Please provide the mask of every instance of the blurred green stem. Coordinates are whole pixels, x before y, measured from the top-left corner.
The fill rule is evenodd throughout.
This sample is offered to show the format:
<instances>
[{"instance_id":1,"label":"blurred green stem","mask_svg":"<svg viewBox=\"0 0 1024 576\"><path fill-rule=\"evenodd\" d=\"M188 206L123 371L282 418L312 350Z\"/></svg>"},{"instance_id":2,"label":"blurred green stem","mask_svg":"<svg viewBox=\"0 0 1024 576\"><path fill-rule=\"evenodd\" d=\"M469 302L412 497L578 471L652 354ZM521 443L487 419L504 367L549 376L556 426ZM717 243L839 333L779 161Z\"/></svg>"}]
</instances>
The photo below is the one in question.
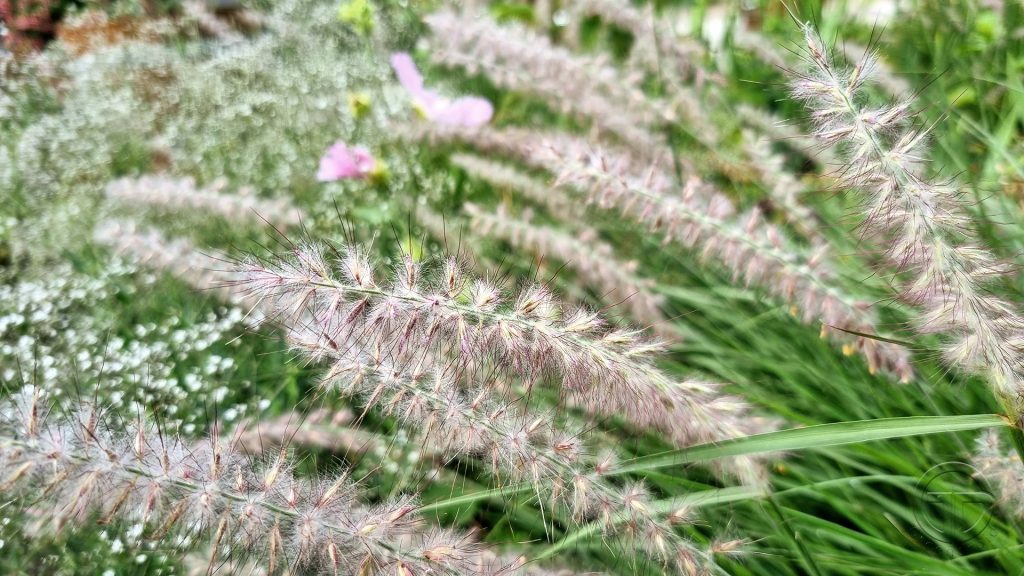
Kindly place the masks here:
<instances>
[{"instance_id":1,"label":"blurred green stem","mask_svg":"<svg viewBox=\"0 0 1024 576\"><path fill-rule=\"evenodd\" d=\"M1013 426L1008 429L1014 447L1021 462L1024 462L1024 433L1018 425L1019 424L1015 422Z\"/></svg>"},{"instance_id":2,"label":"blurred green stem","mask_svg":"<svg viewBox=\"0 0 1024 576\"><path fill-rule=\"evenodd\" d=\"M1021 427L1024 422L1024 408L1021 407L1020 403L1006 397L1000 398L1006 412L1006 417L1009 421L1010 425L1008 429L1012 444L1016 452L1022 463L1024 463L1024 431Z\"/></svg>"},{"instance_id":3,"label":"blurred green stem","mask_svg":"<svg viewBox=\"0 0 1024 576\"><path fill-rule=\"evenodd\" d=\"M773 497L769 496L766 500L768 510L777 521L779 526L786 535L790 543L802 560L808 572L815 576L821 576L822 574L817 565L813 557L805 545L800 534L794 531L782 510Z\"/></svg>"}]
</instances>

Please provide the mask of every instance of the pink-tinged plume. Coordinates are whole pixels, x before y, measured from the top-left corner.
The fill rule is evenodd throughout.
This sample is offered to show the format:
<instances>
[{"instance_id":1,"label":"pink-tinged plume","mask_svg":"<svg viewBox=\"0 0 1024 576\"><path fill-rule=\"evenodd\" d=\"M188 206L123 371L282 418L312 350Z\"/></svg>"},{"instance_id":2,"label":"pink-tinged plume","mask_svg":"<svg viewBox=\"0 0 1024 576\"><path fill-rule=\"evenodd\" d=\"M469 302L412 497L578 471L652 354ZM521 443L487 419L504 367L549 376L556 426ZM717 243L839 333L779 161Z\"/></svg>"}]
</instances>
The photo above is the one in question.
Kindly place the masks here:
<instances>
[{"instance_id":1,"label":"pink-tinged plume","mask_svg":"<svg viewBox=\"0 0 1024 576\"><path fill-rule=\"evenodd\" d=\"M317 176L318 181L325 182L347 179L364 179L371 175L377 165L377 161L365 147L359 146L350 148L345 142L338 141L331 146L321 159Z\"/></svg>"},{"instance_id":2,"label":"pink-tinged plume","mask_svg":"<svg viewBox=\"0 0 1024 576\"><path fill-rule=\"evenodd\" d=\"M472 96L459 98L453 100L445 97L435 91L426 89L421 75L409 54L405 53L394 53L391 58L391 64L399 81L412 97L414 103L428 120L442 125L472 127L480 126L489 122L493 115L493 106L487 99Z\"/></svg>"}]
</instances>

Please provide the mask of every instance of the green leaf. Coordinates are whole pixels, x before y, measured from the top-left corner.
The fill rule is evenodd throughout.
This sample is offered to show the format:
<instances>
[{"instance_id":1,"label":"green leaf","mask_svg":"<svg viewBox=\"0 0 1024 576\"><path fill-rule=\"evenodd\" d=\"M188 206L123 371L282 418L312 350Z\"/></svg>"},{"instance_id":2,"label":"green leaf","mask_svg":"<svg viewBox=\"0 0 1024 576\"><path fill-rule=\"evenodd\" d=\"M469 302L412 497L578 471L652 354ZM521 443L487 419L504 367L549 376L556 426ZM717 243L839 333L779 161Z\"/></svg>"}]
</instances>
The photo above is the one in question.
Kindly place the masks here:
<instances>
[{"instance_id":1,"label":"green leaf","mask_svg":"<svg viewBox=\"0 0 1024 576\"><path fill-rule=\"evenodd\" d=\"M791 451L938 433L973 430L1010 425L1005 418L996 414L981 414L977 415L903 417L833 423L784 430L707 444L650 455L626 461L612 473L618 474L633 473L702 461L734 456L774 452Z\"/></svg>"}]
</instances>

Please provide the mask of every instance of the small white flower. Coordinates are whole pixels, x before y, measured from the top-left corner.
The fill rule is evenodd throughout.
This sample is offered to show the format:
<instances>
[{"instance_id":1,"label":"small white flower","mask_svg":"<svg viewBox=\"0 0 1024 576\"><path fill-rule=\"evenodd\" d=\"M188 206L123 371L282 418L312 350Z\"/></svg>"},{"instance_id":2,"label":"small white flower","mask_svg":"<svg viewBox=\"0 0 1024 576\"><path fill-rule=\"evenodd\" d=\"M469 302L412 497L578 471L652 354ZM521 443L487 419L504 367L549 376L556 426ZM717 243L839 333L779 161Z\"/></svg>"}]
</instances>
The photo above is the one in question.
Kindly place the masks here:
<instances>
[{"instance_id":1,"label":"small white flower","mask_svg":"<svg viewBox=\"0 0 1024 576\"><path fill-rule=\"evenodd\" d=\"M144 528L142 524L137 523L133 525L127 530L126 535L129 540L134 541L140 537L142 533Z\"/></svg>"},{"instance_id":2,"label":"small white flower","mask_svg":"<svg viewBox=\"0 0 1024 576\"><path fill-rule=\"evenodd\" d=\"M228 388L224 387L220 387L215 390L213 395L214 401L218 403L223 402L229 392Z\"/></svg>"}]
</instances>

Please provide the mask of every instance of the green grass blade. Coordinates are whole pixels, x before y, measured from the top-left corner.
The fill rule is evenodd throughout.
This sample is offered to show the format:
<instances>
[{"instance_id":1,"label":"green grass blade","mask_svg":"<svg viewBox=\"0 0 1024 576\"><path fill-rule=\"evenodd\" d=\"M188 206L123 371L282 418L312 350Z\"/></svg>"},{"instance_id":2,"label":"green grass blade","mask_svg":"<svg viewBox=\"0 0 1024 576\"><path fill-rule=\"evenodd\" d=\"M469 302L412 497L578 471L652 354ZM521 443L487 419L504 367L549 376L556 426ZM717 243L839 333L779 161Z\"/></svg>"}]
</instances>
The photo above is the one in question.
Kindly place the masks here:
<instances>
[{"instance_id":1,"label":"green grass blade","mask_svg":"<svg viewBox=\"0 0 1024 576\"><path fill-rule=\"evenodd\" d=\"M425 514L448 508L456 508L463 505L472 504L493 498L498 498L505 499L531 491L534 488L529 484L523 483L515 485L495 488L465 494L455 497L437 501L422 506L417 509L418 513Z\"/></svg>"},{"instance_id":2,"label":"green grass blade","mask_svg":"<svg viewBox=\"0 0 1024 576\"><path fill-rule=\"evenodd\" d=\"M973 430L1009 425L1006 419L996 414L981 414L977 415L903 417L833 423L784 430L670 451L637 458L625 462L613 472L619 474L639 472L701 461L742 455L799 450L939 433Z\"/></svg>"},{"instance_id":3,"label":"green grass blade","mask_svg":"<svg viewBox=\"0 0 1024 576\"><path fill-rule=\"evenodd\" d=\"M769 497L767 500L768 505L767 509L776 520L780 529L786 536L789 543L796 552L796 555L802 560L804 565L808 571L815 576L821 576L822 572L804 542L801 533L792 527L781 507L780 508L773 498Z\"/></svg>"}]
</instances>

